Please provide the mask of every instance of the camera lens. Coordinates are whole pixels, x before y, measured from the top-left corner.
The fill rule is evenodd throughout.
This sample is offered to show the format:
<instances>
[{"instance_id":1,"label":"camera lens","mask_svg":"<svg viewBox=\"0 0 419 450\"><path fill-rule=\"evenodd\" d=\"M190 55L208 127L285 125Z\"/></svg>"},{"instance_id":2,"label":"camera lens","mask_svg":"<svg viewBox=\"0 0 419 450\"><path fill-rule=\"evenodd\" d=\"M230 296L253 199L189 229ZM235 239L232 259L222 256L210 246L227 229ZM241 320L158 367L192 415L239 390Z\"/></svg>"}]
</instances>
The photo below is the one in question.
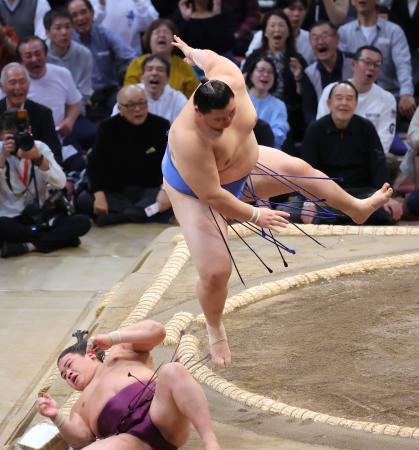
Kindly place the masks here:
<instances>
[{"instance_id":1,"label":"camera lens","mask_svg":"<svg viewBox=\"0 0 419 450\"><path fill-rule=\"evenodd\" d=\"M17 149L21 149L23 151L29 151L33 148L34 144L34 140L32 135L25 131L21 131L23 132L17 132L15 135L15 140Z\"/></svg>"}]
</instances>

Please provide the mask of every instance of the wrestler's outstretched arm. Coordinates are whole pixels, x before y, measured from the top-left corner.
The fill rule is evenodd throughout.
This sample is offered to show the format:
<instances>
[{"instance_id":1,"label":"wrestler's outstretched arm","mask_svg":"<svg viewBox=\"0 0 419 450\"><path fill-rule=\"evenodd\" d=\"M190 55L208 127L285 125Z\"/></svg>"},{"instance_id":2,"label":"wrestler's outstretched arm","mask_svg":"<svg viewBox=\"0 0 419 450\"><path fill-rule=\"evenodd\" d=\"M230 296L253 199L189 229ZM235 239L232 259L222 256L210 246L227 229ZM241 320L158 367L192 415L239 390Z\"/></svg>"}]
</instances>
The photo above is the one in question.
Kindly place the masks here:
<instances>
[{"instance_id":1,"label":"wrestler's outstretched arm","mask_svg":"<svg viewBox=\"0 0 419 450\"><path fill-rule=\"evenodd\" d=\"M144 320L119 330L113 331L108 334L100 334L93 336L88 340L87 347L87 351L92 351L95 353L107 350L114 346L121 348L132 350L136 352L148 352L158 345L162 343L165 337L165 329L163 324L152 320Z\"/></svg>"},{"instance_id":2,"label":"wrestler's outstretched arm","mask_svg":"<svg viewBox=\"0 0 419 450\"><path fill-rule=\"evenodd\" d=\"M58 403L47 394L45 394L37 399L36 404L37 409L40 414L51 419L53 423L57 426L63 439L74 449L80 449L85 447L96 439L94 435L88 426L81 417L81 416L72 410L69 418L67 418L60 412Z\"/></svg>"},{"instance_id":3,"label":"wrestler's outstretched arm","mask_svg":"<svg viewBox=\"0 0 419 450\"><path fill-rule=\"evenodd\" d=\"M205 75L208 79L218 79L227 83L232 89L234 91L240 88L246 89L245 81L242 73L236 64L235 64L229 59L219 55L213 51L206 49L199 49L193 48L188 45L177 36L175 34L173 45L179 48L185 54L185 59L189 64L197 66L204 71Z\"/></svg>"}]
</instances>

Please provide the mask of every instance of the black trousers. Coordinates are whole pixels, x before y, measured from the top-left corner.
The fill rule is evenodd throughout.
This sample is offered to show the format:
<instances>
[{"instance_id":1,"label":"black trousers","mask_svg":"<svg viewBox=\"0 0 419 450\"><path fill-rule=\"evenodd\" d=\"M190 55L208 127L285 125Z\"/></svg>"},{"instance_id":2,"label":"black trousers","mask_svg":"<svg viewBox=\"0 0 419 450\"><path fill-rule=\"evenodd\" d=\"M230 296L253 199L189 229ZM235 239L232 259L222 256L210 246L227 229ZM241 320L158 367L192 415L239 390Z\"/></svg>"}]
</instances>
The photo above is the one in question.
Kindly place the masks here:
<instances>
[{"instance_id":1,"label":"black trousers","mask_svg":"<svg viewBox=\"0 0 419 450\"><path fill-rule=\"evenodd\" d=\"M0 246L3 242L24 243L32 243L39 252L48 253L61 248L68 247L73 247L79 245L79 237L87 233L91 227L91 221L89 217L77 214L70 216L62 216L55 219L53 223L47 230L41 231L34 225L28 222L27 218L20 216L12 218L4 217L0 217Z\"/></svg>"}]
</instances>

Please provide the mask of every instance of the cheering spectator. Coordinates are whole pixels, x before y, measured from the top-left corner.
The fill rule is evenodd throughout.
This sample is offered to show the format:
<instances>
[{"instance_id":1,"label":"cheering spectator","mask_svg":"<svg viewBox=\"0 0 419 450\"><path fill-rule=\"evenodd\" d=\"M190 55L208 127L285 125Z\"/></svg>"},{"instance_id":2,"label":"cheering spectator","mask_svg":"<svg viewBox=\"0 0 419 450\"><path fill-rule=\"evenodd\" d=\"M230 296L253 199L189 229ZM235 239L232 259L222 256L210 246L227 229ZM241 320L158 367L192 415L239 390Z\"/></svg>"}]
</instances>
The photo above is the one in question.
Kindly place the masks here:
<instances>
[{"instance_id":1,"label":"cheering spectator","mask_svg":"<svg viewBox=\"0 0 419 450\"><path fill-rule=\"evenodd\" d=\"M289 17L293 31L295 40L295 45L297 52L303 56L307 64L309 64L315 59L310 42L308 31L301 28L303 22L306 14L308 0L280 0L278 3L278 7ZM248 56L256 49L262 47L262 31L260 30L255 33L251 43L245 55Z\"/></svg>"},{"instance_id":2,"label":"cheering spectator","mask_svg":"<svg viewBox=\"0 0 419 450\"><path fill-rule=\"evenodd\" d=\"M375 83L378 77L382 63L382 54L376 47L370 46L359 47L356 53L352 64L353 70L353 76L350 80L357 90L359 94L355 113L360 116L370 120L374 125L379 136L385 153L389 152L395 135L396 121L396 101L393 95L376 84ZM317 114L317 119L329 114L328 101L330 91L336 83L327 85L323 92L319 102Z\"/></svg>"},{"instance_id":3,"label":"cheering spectator","mask_svg":"<svg viewBox=\"0 0 419 450\"><path fill-rule=\"evenodd\" d=\"M144 61L142 67L142 83L136 85L145 91L148 102L148 108L149 112L156 115L164 118L168 120L172 123L188 100L181 92L169 87L168 82L170 71L170 65L166 59L158 55L150 55ZM116 104L113 111L113 116L119 112L119 106Z\"/></svg>"},{"instance_id":4,"label":"cheering spectator","mask_svg":"<svg viewBox=\"0 0 419 450\"><path fill-rule=\"evenodd\" d=\"M287 113L285 105L282 101L272 96L270 93L275 90L275 85L277 80L277 76L274 63L267 57L262 57L258 60L255 60L254 64L250 66L246 78L246 83L249 90L250 98L256 110L258 117L269 124L274 134L274 147L279 149L285 141L289 129L289 125L287 121Z\"/></svg>"},{"instance_id":5,"label":"cheering spectator","mask_svg":"<svg viewBox=\"0 0 419 450\"><path fill-rule=\"evenodd\" d=\"M149 56L150 52L161 56L170 62L171 69L168 83L174 89L181 91L185 96L189 98L199 84L197 77L192 67L181 58L173 53L173 37L177 32L174 24L170 20L164 19L158 19L151 24L144 37L145 50L149 53L140 56L132 61L127 70L124 82L124 85L137 84L141 82L142 74L142 65L145 59Z\"/></svg>"},{"instance_id":6,"label":"cheering spectator","mask_svg":"<svg viewBox=\"0 0 419 450\"><path fill-rule=\"evenodd\" d=\"M313 24L319 21L327 21L331 23L336 27L340 26L346 22L350 6L350 0L314 0L309 2L309 5L305 21L304 20L303 28L310 29Z\"/></svg>"},{"instance_id":7,"label":"cheering spectator","mask_svg":"<svg viewBox=\"0 0 419 450\"><path fill-rule=\"evenodd\" d=\"M0 15L0 71L7 64L16 60L16 53L18 38L15 31L13 27L5 24L3 19Z\"/></svg>"},{"instance_id":8,"label":"cheering spectator","mask_svg":"<svg viewBox=\"0 0 419 450\"><path fill-rule=\"evenodd\" d=\"M263 34L263 41L262 48L254 51L247 59L242 69L245 74L248 73L250 66L254 64L254 61L262 56L266 56L274 61L277 77L277 85L272 95L282 100L286 105L293 138L297 140L301 139L303 132L303 120L301 112L301 100L303 71L305 66L305 62L303 57L295 51L293 31L288 16L279 10L275 10L268 13L264 18L262 26Z\"/></svg>"},{"instance_id":9,"label":"cheering spectator","mask_svg":"<svg viewBox=\"0 0 419 450\"><path fill-rule=\"evenodd\" d=\"M0 113L10 109L18 110L23 109L27 111L32 134L35 139L44 142L52 151L55 159L61 166L62 162L61 144L56 132L52 112L49 108L41 104L28 99L28 95L30 83L29 73L23 65L13 62L4 67L1 73L1 87L6 97L0 100Z\"/></svg>"},{"instance_id":10,"label":"cheering spectator","mask_svg":"<svg viewBox=\"0 0 419 450\"><path fill-rule=\"evenodd\" d=\"M310 41L316 57L316 60L305 69L305 73L303 79L303 108L305 121L308 125L315 120L319 99L324 88L330 83L349 78L352 74L352 62L350 58L346 58L343 53L338 50L339 36L332 24L328 22L318 22L311 27L310 32Z\"/></svg>"},{"instance_id":11,"label":"cheering spectator","mask_svg":"<svg viewBox=\"0 0 419 450\"><path fill-rule=\"evenodd\" d=\"M410 119L414 114L416 107L412 78L412 72L409 46L403 31L398 25L381 18L378 13L376 0L351 0L357 11L357 19L346 24L339 28L339 33L341 38L339 47L342 51L354 54L359 47L366 45L374 45L383 53L383 65L377 82L380 86L389 91L399 98L398 106L401 115Z\"/></svg>"},{"instance_id":12,"label":"cheering spectator","mask_svg":"<svg viewBox=\"0 0 419 450\"><path fill-rule=\"evenodd\" d=\"M338 83L330 90L328 102L330 113L309 126L305 135L301 149L301 157L315 168L325 172L336 181L346 191L357 198L367 198L387 181L388 176L381 142L373 125L370 121L354 114L356 107L358 94L356 89L350 81L343 81ZM391 198L388 203L371 215L366 224L394 224L402 216L402 204ZM303 221L307 223L313 220L313 215L306 215L309 209L317 210L314 219L314 223L352 223L348 217L335 212L336 217L331 217L330 209L320 205L306 203L303 212Z\"/></svg>"},{"instance_id":13,"label":"cheering spectator","mask_svg":"<svg viewBox=\"0 0 419 450\"><path fill-rule=\"evenodd\" d=\"M116 99L116 94L118 90L119 80L119 75L118 70L124 72L130 61L137 56L136 52L125 44L120 37L111 31L101 26L94 24L93 20L94 16L94 11L92 5L89 0L70 0L67 7L71 17L76 33L74 39L89 49L93 57L94 64L93 69L92 84L94 91L92 98L92 109L91 116L96 120L101 120L110 114Z\"/></svg>"},{"instance_id":14,"label":"cheering spectator","mask_svg":"<svg viewBox=\"0 0 419 450\"><path fill-rule=\"evenodd\" d=\"M57 131L62 139L70 140L73 142L78 139L72 134L74 125L80 113L80 104L82 97L76 87L70 72L66 68L47 63L47 47L44 41L38 37L34 36L27 38L20 43L18 49L22 63L29 73L31 79L28 98L49 107L52 111L55 125ZM84 162L80 154L72 146L63 148L63 155L64 167L66 171L81 171L84 167ZM80 150L79 146L75 147Z\"/></svg>"}]
</instances>

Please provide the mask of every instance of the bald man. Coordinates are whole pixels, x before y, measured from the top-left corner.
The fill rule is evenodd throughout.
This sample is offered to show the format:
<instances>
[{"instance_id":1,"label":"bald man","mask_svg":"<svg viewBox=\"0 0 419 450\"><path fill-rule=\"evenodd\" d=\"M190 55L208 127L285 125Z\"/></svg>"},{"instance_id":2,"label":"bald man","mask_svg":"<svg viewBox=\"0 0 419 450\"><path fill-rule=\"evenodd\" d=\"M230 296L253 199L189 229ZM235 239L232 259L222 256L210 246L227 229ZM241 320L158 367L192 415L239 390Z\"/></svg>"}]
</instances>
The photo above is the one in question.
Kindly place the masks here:
<instances>
[{"instance_id":1,"label":"bald man","mask_svg":"<svg viewBox=\"0 0 419 450\"><path fill-rule=\"evenodd\" d=\"M148 112L147 99L143 90L137 86L129 85L119 91L117 98L120 113L103 122L99 128L96 142L89 157L87 171L91 191L84 191L77 197L76 204L80 210L95 217L96 222L99 226L123 223L142 223L150 221L165 222L170 218L170 203L166 195L161 189L162 180L161 163L167 142L167 134L170 124L167 120Z\"/></svg>"}]
</instances>

